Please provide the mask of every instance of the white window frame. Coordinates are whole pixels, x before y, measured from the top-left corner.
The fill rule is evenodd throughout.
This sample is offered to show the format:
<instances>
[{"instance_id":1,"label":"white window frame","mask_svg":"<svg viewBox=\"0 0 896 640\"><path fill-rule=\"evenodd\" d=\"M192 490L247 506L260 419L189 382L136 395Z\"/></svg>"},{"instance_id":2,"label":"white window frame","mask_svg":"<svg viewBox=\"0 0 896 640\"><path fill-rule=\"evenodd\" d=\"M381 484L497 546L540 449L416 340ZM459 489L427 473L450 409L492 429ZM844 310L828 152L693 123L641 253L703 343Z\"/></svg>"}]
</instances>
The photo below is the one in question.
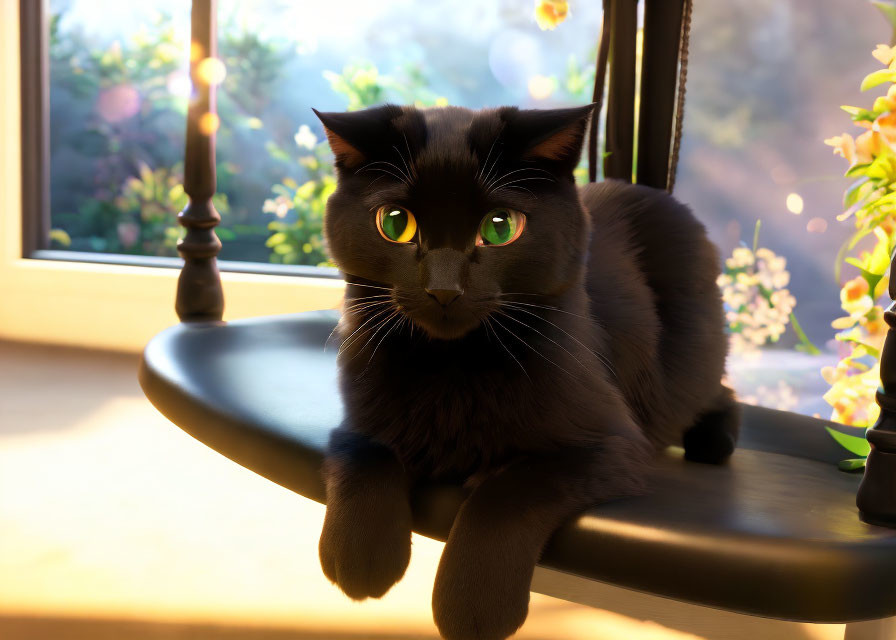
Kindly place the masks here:
<instances>
[{"instance_id":1,"label":"white window frame","mask_svg":"<svg viewBox=\"0 0 896 640\"><path fill-rule=\"evenodd\" d=\"M153 335L178 321L173 309L178 270L165 268L33 259L22 255L22 188L19 1L0 1L0 339L7 339L139 352ZM344 283L341 279L222 272L225 301L225 320L230 319L337 307L342 299Z\"/></svg>"}]
</instances>

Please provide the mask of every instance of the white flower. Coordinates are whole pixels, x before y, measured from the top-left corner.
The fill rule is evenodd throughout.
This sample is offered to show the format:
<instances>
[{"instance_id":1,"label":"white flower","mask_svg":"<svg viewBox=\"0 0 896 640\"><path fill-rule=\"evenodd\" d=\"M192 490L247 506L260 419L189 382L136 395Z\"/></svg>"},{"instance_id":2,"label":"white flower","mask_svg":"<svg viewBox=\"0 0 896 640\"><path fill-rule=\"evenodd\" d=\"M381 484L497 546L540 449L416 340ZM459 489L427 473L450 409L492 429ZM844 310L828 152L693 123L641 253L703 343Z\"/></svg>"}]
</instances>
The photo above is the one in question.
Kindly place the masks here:
<instances>
[{"instance_id":1,"label":"white flower","mask_svg":"<svg viewBox=\"0 0 896 640\"><path fill-rule=\"evenodd\" d=\"M299 147L305 148L310 150L314 148L318 141L317 137L313 133L307 125L303 124L295 135L294 140Z\"/></svg>"}]
</instances>

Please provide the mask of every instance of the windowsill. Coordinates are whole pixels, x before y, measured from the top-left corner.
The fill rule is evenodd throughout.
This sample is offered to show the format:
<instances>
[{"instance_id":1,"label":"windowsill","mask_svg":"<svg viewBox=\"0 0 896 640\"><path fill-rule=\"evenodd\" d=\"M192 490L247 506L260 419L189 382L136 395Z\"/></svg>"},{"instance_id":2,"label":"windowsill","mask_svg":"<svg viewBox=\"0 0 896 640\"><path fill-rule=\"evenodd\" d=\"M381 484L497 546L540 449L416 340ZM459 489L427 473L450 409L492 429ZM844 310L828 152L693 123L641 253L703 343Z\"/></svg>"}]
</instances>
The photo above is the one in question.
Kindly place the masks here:
<instances>
[{"instance_id":1,"label":"windowsill","mask_svg":"<svg viewBox=\"0 0 896 640\"><path fill-rule=\"evenodd\" d=\"M56 250L38 250L27 258L31 259L86 263L109 264L144 267L157 267L180 270L184 261L179 258L103 253L96 253ZM245 262L229 260L217 260L220 272L248 273L262 275L296 276L342 280L339 271L331 267L317 267L301 265L289 265L254 262Z\"/></svg>"},{"instance_id":2,"label":"windowsill","mask_svg":"<svg viewBox=\"0 0 896 640\"><path fill-rule=\"evenodd\" d=\"M170 268L26 259L19 259L0 263L0 338L139 352L153 335L178 322L173 308L178 272ZM291 313L336 307L341 299L344 286L341 280L334 278L280 276L245 273L223 272L222 277L225 300L225 319Z\"/></svg>"}]
</instances>

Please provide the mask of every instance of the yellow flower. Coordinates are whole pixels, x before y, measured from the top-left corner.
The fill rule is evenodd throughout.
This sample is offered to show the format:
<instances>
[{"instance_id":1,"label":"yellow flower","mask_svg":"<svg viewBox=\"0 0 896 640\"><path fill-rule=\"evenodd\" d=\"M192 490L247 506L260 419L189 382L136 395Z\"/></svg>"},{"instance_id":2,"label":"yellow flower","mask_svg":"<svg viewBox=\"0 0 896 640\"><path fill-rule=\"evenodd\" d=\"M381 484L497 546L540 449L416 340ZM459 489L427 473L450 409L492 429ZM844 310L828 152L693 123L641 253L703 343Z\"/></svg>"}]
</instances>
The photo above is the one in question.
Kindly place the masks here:
<instances>
[{"instance_id":1,"label":"yellow flower","mask_svg":"<svg viewBox=\"0 0 896 640\"><path fill-rule=\"evenodd\" d=\"M841 300L846 301L855 301L865 295L869 292L869 286L866 280L862 276L858 276L844 284L841 293Z\"/></svg>"},{"instance_id":2,"label":"yellow flower","mask_svg":"<svg viewBox=\"0 0 896 640\"><path fill-rule=\"evenodd\" d=\"M563 0L536 0L535 7L535 17L538 25L541 30L553 30L567 18L569 13L569 6L567 1Z\"/></svg>"},{"instance_id":3,"label":"yellow flower","mask_svg":"<svg viewBox=\"0 0 896 640\"><path fill-rule=\"evenodd\" d=\"M857 320L867 314L874 306L873 300L869 294L869 286L863 277L859 276L845 283L840 292L841 306L849 315L852 319ZM847 328L847 322L843 318L836 320L831 324L836 328Z\"/></svg>"},{"instance_id":4,"label":"yellow flower","mask_svg":"<svg viewBox=\"0 0 896 640\"><path fill-rule=\"evenodd\" d=\"M886 143L878 131L867 131L855 139L856 157L856 161L860 164L869 163L884 150Z\"/></svg>"},{"instance_id":5,"label":"yellow flower","mask_svg":"<svg viewBox=\"0 0 896 640\"><path fill-rule=\"evenodd\" d=\"M886 142L891 144L896 142L896 113L892 112L888 112L877 117L874 124L876 129L882 135Z\"/></svg>"},{"instance_id":6,"label":"yellow flower","mask_svg":"<svg viewBox=\"0 0 896 640\"><path fill-rule=\"evenodd\" d=\"M896 220L891 215L881 221L878 226L889 236L893 235L894 232L896 232Z\"/></svg>"},{"instance_id":7,"label":"yellow flower","mask_svg":"<svg viewBox=\"0 0 896 640\"><path fill-rule=\"evenodd\" d=\"M851 165L856 163L856 146L855 141L850 134L845 133L841 136L835 136L824 140L824 144L834 147L833 153L845 158Z\"/></svg>"},{"instance_id":8,"label":"yellow flower","mask_svg":"<svg viewBox=\"0 0 896 640\"><path fill-rule=\"evenodd\" d=\"M891 47L885 44L878 44L876 48L872 53L872 56L884 65L890 65L896 54L896 47Z\"/></svg>"}]
</instances>

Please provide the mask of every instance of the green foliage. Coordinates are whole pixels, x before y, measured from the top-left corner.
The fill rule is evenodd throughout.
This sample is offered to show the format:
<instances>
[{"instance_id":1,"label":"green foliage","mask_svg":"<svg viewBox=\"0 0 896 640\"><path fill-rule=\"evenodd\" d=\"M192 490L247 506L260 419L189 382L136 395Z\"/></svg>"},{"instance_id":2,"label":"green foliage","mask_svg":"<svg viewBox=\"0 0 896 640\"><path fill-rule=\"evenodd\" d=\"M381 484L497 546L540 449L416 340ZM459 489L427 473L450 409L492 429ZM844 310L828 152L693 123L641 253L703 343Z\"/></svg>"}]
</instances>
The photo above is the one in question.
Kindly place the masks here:
<instances>
[{"instance_id":1,"label":"green foliage","mask_svg":"<svg viewBox=\"0 0 896 640\"><path fill-rule=\"evenodd\" d=\"M323 221L327 200L336 188L332 154L326 141L317 141L307 127L301 127L295 138L295 146L300 151L296 163L305 175L299 179L288 177L272 188L275 197L265 200L264 211L278 217L267 226L272 233L265 244L272 249L271 261L286 264L311 264L321 266L333 266L327 259L322 239ZM330 84L332 90L346 98L348 111L362 109L390 100L413 102L420 106L444 104L445 100L428 89L427 80L418 67L404 66L394 75L384 75L371 63L359 62L348 65L339 73L327 70L323 74ZM290 153L275 144L268 147L269 154L285 161L291 161Z\"/></svg>"},{"instance_id":2,"label":"green foliage","mask_svg":"<svg viewBox=\"0 0 896 640\"><path fill-rule=\"evenodd\" d=\"M825 427L828 433L842 446L850 452L858 456L866 457L870 451L870 446L864 436L856 436L843 433L829 427Z\"/></svg>"},{"instance_id":3,"label":"green foliage","mask_svg":"<svg viewBox=\"0 0 896 640\"><path fill-rule=\"evenodd\" d=\"M266 246L272 249L271 261L284 264L310 264L320 266L333 266L328 261L323 245L323 223L327 199L336 189L336 181L330 169L330 159L325 144L315 146L312 153L301 158L300 162L310 178L300 185L293 179L287 178L273 188L276 197L265 202L265 211L274 214L278 219L269 223L268 229L274 233L266 240Z\"/></svg>"},{"instance_id":4,"label":"green foliage","mask_svg":"<svg viewBox=\"0 0 896 640\"><path fill-rule=\"evenodd\" d=\"M176 241L180 236L180 229L174 223L172 212L180 212L189 202L181 180L182 168L179 164L172 169L162 168L153 170L142 164L136 176L127 179L114 203L121 215L121 220L117 225L118 238L124 250L130 250L136 246L142 254L176 256ZM225 215L229 210L226 194L219 193L214 196L213 203L218 212Z\"/></svg>"},{"instance_id":5,"label":"green foliage","mask_svg":"<svg viewBox=\"0 0 896 640\"><path fill-rule=\"evenodd\" d=\"M55 152L51 155L51 199L54 211L53 225L70 239L68 243L62 242L60 233L51 238L51 246L86 251L143 253L143 243L133 242L133 230L120 231L118 226L132 220L134 215L118 211L113 200L120 195L129 180L140 175L142 167L173 167L181 155L186 101L168 91L167 79L177 73L183 57L184 44L177 39L168 19L160 14L152 25L141 29L129 39L98 47L78 30L61 31L61 15L54 15L50 21L50 53L52 144ZM167 226L176 227L173 212L169 212ZM154 228L141 235L165 235ZM150 227L159 226L151 215Z\"/></svg>"}]
</instances>

